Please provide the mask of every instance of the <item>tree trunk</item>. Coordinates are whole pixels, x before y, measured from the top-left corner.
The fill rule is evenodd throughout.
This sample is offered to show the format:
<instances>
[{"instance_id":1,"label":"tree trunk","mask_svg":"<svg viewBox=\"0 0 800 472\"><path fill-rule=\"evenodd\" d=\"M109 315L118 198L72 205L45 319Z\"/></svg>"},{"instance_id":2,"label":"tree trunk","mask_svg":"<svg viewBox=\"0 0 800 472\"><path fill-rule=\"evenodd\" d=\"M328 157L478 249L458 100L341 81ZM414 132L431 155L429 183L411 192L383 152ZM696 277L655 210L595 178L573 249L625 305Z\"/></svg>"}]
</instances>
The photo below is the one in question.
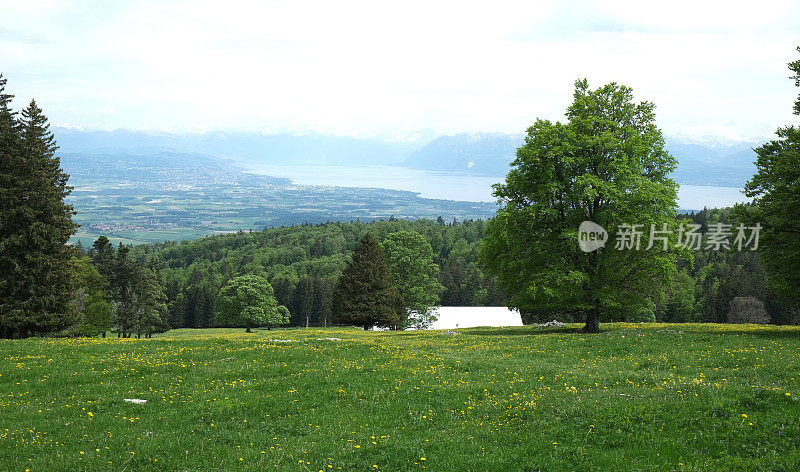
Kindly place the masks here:
<instances>
[{"instance_id":1,"label":"tree trunk","mask_svg":"<svg viewBox=\"0 0 800 472\"><path fill-rule=\"evenodd\" d=\"M250 323L248 321L246 328L246 333L250 333L252 332L251 329Z\"/></svg>"},{"instance_id":2,"label":"tree trunk","mask_svg":"<svg viewBox=\"0 0 800 472\"><path fill-rule=\"evenodd\" d=\"M106 338L106 331L103 331L102 336L104 338Z\"/></svg>"},{"instance_id":3,"label":"tree trunk","mask_svg":"<svg viewBox=\"0 0 800 472\"><path fill-rule=\"evenodd\" d=\"M365 325L364 324L363 328L366 332L367 331L371 329L371 326Z\"/></svg>"},{"instance_id":4,"label":"tree trunk","mask_svg":"<svg viewBox=\"0 0 800 472\"><path fill-rule=\"evenodd\" d=\"M600 312L599 308L595 308L590 309L587 313L586 324L583 329L584 332L589 333L600 333L599 322L599 318Z\"/></svg>"}]
</instances>

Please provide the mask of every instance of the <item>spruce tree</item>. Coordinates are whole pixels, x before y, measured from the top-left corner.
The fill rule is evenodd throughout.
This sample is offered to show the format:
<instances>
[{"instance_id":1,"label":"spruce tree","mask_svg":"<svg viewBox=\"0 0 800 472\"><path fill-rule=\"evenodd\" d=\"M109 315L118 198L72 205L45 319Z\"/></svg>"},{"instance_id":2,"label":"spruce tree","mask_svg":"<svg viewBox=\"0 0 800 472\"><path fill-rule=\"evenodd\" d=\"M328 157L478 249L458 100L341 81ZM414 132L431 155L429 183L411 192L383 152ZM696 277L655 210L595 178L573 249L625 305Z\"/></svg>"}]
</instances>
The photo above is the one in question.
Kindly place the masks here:
<instances>
[{"instance_id":1,"label":"spruce tree","mask_svg":"<svg viewBox=\"0 0 800 472\"><path fill-rule=\"evenodd\" d=\"M315 323L317 320L313 318L314 298L314 284L313 280L310 276L306 275L300 278L294 292L294 304L292 312L292 322L301 326L305 326L307 322Z\"/></svg>"},{"instance_id":2,"label":"spruce tree","mask_svg":"<svg viewBox=\"0 0 800 472\"><path fill-rule=\"evenodd\" d=\"M6 80L0 73L0 328L3 339L12 337L23 318L23 310L16 298L21 292L21 287L14 281L21 271L18 264L19 257L16 253L18 245L13 237L17 233L16 218L23 205L21 199L19 174L21 154L21 144L15 112L11 108L12 95L5 93Z\"/></svg>"},{"instance_id":3,"label":"spruce tree","mask_svg":"<svg viewBox=\"0 0 800 472\"><path fill-rule=\"evenodd\" d=\"M394 285L392 273L381 248L371 235L366 234L361 240L340 277L333 296L334 302L334 318L337 323L358 325L367 330L376 325L386 327L397 327L403 323L405 315L402 297Z\"/></svg>"},{"instance_id":4,"label":"spruce tree","mask_svg":"<svg viewBox=\"0 0 800 472\"><path fill-rule=\"evenodd\" d=\"M55 154L57 148L46 117L33 100L17 120L10 108L11 96L4 93L5 80L0 78L0 172L2 179L0 245L1 263L0 318L4 337L24 337L31 334L42 334L63 329L69 322L70 303L72 296L70 252L67 242L77 226L70 218L76 213L64 200L71 190L67 183L69 176L61 170L59 158Z\"/></svg>"}]
</instances>

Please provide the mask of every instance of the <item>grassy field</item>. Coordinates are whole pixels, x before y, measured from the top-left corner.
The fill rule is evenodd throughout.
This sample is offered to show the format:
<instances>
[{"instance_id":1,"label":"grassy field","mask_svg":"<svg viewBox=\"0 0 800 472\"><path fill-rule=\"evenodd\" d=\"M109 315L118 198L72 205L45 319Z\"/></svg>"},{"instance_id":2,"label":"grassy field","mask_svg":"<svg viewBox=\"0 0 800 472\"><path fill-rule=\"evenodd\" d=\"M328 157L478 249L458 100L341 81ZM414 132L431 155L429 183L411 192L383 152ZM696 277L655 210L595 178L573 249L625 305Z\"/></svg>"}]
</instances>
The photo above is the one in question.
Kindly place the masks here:
<instances>
[{"instance_id":1,"label":"grassy field","mask_svg":"<svg viewBox=\"0 0 800 472\"><path fill-rule=\"evenodd\" d=\"M654 325L614 324L599 335L583 335L574 328L555 330L532 327L464 329L460 336L438 332L363 332L349 329L258 331L249 335L240 330L177 330L153 339L36 339L0 342L0 470L38 471L77 470L292 470L303 471L430 470L434 471L635 470L800 470L800 328L708 325ZM125 403L124 398L147 399L147 404Z\"/></svg>"}]
</instances>

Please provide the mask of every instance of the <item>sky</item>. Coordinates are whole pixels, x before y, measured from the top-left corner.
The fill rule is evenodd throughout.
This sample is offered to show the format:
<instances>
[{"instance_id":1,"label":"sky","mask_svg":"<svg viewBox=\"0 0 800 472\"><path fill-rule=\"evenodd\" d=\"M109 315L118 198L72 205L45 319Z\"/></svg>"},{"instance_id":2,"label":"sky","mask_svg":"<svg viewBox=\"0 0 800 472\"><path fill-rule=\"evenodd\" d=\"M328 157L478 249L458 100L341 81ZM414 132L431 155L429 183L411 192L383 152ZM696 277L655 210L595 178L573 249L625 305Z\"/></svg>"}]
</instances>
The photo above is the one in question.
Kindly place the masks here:
<instances>
[{"instance_id":1,"label":"sky","mask_svg":"<svg viewBox=\"0 0 800 472\"><path fill-rule=\"evenodd\" d=\"M562 121L576 79L587 77L593 88L613 81L632 87L636 98L656 103L658 124L667 135L699 140L755 140L771 136L776 128L799 121L790 111L798 91L785 64L800 57L800 3L795 0L730 1L480 1L259 1L128 1L0 0L0 67L19 108L34 97L55 125L89 129L139 129L169 131L242 130L264 132L316 132L348 136L410 139L427 133L490 132L521 133L538 118Z\"/></svg>"}]
</instances>

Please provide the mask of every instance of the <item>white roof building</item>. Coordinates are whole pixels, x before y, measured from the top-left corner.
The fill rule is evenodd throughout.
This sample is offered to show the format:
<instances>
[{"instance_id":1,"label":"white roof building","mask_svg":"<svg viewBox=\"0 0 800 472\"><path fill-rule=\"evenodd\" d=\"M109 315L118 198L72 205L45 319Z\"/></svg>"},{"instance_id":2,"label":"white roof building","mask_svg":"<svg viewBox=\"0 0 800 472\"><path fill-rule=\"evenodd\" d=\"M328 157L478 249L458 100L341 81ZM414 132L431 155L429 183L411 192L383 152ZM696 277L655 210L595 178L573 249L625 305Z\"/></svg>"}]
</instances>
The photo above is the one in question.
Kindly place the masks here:
<instances>
[{"instance_id":1,"label":"white roof building","mask_svg":"<svg viewBox=\"0 0 800 472\"><path fill-rule=\"evenodd\" d=\"M516 310L510 310L506 307L470 307L445 306L437 308L436 313L438 319L430 329L454 329L484 326L489 327L523 326L520 313Z\"/></svg>"}]
</instances>

